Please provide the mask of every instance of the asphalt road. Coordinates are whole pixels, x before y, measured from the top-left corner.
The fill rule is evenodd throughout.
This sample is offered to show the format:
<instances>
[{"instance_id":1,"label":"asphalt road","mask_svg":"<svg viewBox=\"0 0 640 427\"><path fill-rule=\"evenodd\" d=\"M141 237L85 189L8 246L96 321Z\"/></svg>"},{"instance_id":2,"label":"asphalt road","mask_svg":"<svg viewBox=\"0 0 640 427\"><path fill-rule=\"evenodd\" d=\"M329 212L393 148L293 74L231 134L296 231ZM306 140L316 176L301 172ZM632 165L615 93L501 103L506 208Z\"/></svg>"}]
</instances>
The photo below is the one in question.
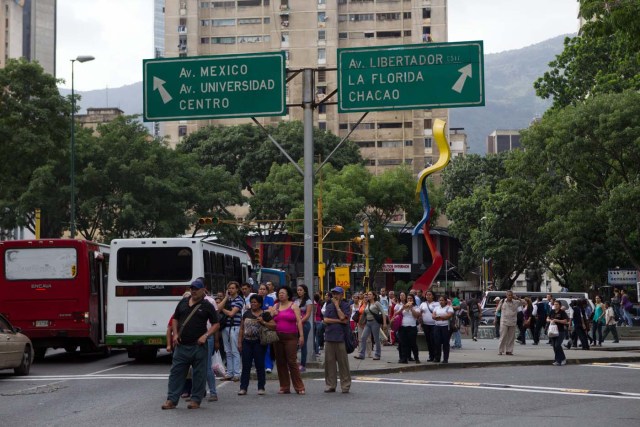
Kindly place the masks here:
<instances>
[{"instance_id":1,"label":"asphalt road","mask_svg":"<svg viewBox=\"0 0 640 427\"><path fill-rule=\"evenodd\" d=\"M242 426L253 425L286 427L322 424L332 426L475 426L572 426L637 425L640 415L640 364L603 364L571 365L561 367L539 366L451 369L356 377L349 394L325 394L323 380L305 379L307 395L277 395L277 378L267 383L267 395L258 397L256 383L252 381L248 396L237 396L238 383L218 383L219 402L203 402L201 410L187 410L185 401L175 410L163 411L159 408L165 399L170 360L167 356L157 358L155 363L135 364L121 351L107 358L60 353L47 356L43 362L34 365L29 377L15 377L11 371L0 371L0 426L148 426L203 425Z\"/></svg>"}]
</instances>

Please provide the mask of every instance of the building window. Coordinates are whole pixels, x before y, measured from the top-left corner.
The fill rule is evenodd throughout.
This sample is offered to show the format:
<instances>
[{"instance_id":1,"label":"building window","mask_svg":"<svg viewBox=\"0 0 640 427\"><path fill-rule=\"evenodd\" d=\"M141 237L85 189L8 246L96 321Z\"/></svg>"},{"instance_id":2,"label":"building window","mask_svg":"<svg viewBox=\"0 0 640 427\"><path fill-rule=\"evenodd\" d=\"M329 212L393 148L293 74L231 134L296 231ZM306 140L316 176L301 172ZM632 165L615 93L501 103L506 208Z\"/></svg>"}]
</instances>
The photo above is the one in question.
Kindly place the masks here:
<instances>
[{"instance_id":1,"label":"building window","mask_svg":"<svg viewBox=\"0 0 640 427\"><path fill-rule=\"evenodd\" d=\"M281 45L285 47L289 45L289 33L284 31L282 32L281 33Z\"/></svg>"},{"instance_id":2,"label":"building window","mask_svg":"<svg viewBox=\"0 0 640 427\"><path fill-rule=\"evenodd\" d=\"M356 141L356 144L361 148L374 148L375 146L375 141Z\"/></svg>"},{"instance_id":3,"label":"building window","mask_svg":"<svg viewBox=\"0 0 640 427\"><path fill-rule=\"evenodd\" d=\"M185 125L182 125L178 126L178 135L179 137L183 137L187 135L187 126Z\"/></svg>"},{"instance_id":4,"label":"building window","mask_svg":"<svg viewBox=\"0 0 640 427\"><path fill-rule=\"evenodd\" d=\"M372 13L364 13L362 14L349 14L349 20L353 22L369 21L373 21L374 19L374 14Z\"/></svg>"},{"instance_id":5,"label":"building window","mask_svg":"<svg viewBox=\"0 0 640 427\"><path fill-rule=\"evenodd\" d=\"M270 17L264 17L264 24L269 24L270 22Z\"/></svg>"},{"instance_id":6,"label":"building window","mask_svg":"<svg viewBox=\"0 0 640 427\"><path fill-rule=\"evenodd\" d=\"M242 7L252 7L259 6L263 5L261 0L238 0L237 3L239 8ZM265 4L267 4L267 0L265 0Z\"/></svg>"},{"instance_id":7,"label":"building window","mask_svg":"<svg viewBox=\"0 0 640 427\"><path fill-rule=\"evenodd\" d=\"M425 141L425 148L432 148L432 138L428 137L430 138L425 138L424 143Z\"/></svg>"},{"instance_id":8,"label":"building window","mask_svg":"<svg viewBox=\"0 0 640 427\"><path fill-rule=\"evenodd\" d=\"M216 1L212 2L212 7L215 8L235 8L236 4L235 5L235 1Z\"/></svg>"},{"instance_id":9,"label":"building window","mask_svg":"<svg viewBox=\"0 0 640 427\"><path fill-rule=\"evenodd\" d=\"M406 147L413 146L413 141L411 140L406 140L405 139L404 144Z\"/></svg>"},{"instance_id":10,"label":"building window","mask_svg":"<svg viewBox=\"0 0 640 427\"><path fill-rule=\"evenodd\" d=\"M394 166L399 165L403 163L401 159L378 159L378 165L381 166Z\"/></svg>"},{"instance_id":11,"label":"building window","mask_svg":"<svg viewBox=\"0 0 640 427\"><path fill-rule=\"evenodd\" d=\"M318 64L325 64L326 62L326 49L324 48L318 48Z\"/></svg>"},{"instance_id":12,"label":"building window","mask_svg":"<svg viewBox=\"0 0 640 427\"><path fill-rule=\"evenodd\" d=\"M326 12L318 12L317 15L317 21L320 23L324 23L326 20Z\"/></svg>"},{"instance_id":13,"label":"building window","mask_svg":"<svg viewBox=\"0 0 640 427\"><path fill-rule=\"evenodd\" d=\"M348 123L339 123L339 129L342 130L347 130L348 128Z\"/></svg>"},{"instance_id":14,"label":"building window","mask_svg":"<svg viewBox=\"0 0 640 427\"><path fill-rule=\"evenodd\" d=\"M322 68L319 68L317 72L317 81L320 82L326 82L326 70Z\"/></svg>"},{"instance_id":15,"label":"building window","mask_svg":"<svg viewBox=\"0 0 640 427\"><path fill-rule=\"evenodd\" d=\"M364 34L364 38L373 38L375 37L375 33L371 32L365 32Z\"/></svg>"},{"instance_id":16,"label":"building window","mask_svg":"<svg viewBox=\"0 0 640 427\"><path fill-rule=\"evenodd\" d=\"M212 22L213 26L216 27L231 26L235 26L235 19L213 19Z\"/></svg>"},{"instance_id":17,"label":"building window","mask_svg":"<svg viewBox=\"0 0 640 427\"><path fill-rule=\"evenodd\" d=\"M209 8L210 4L210 2L208 1L203 1L201 2L200 3L200 8Z\"/></svg>"},{"instance_id":18,"label":"building window","mask_svg":"<svg viewBox=\"0 0 640 427\"><path fill-rule=\"evenodd\" d=\"M375 34L377 38L396 38L401 37L401 31L379 31Z\"/></svg>"},{"instance_id":19,"label":"building window","mask_svg":"<svg viewBox=\"0 0 640 427\"><path fill-rule=\"evenodd\" d=\"M431 17L431 8L429 7L424 7L422 10L422 18L425 19L430 19Z\"/></svg>"},{"instance_id":20,"label":"building window","mask_svg":"<svg viewBox=\"0 0 640 427\"><path fill-rule=\"evenodd\" d=\"M318 5L324 5L326 4L326 0L318 0Z\"/></svg>"},{"instance_id":21,"label":"building window","mask_svg":"<svg viewBox=\"0 0 640 427\"><path fill-rule=\"evenodd\" d=\"M208 20L201 20L201 26L205 27L210 26L211 21L207 19Z\"/></svg>"},{"instance_id":22,"label":"building window","mask_svg":"<svg viewBox=\"0 0 640 427\"><path fill-rule=\"evenodd\" d=\"M414 159L405 159L404 163L407 165L411 165L412 164L412 160Z\"/></svg>"},{"instance_id":23,"label":"building window","mask_svg":"<svg viewBox=\"0 0 640 427\"><path fill-rule=\"evenodd\" d=\"M376 160L374 159L365 159L366 162L368 162L368 165L371 166L376 166Z\"/></svg>"},{"instance_id":24,"label":"building window","mask_svg":"<svg viewBox=\"0 0 640 427\"><path fill-rule=\"evenodd\" d=\"M432 119L425 119L424 122L424 129L432 129Z\"/></svg>"},{"instance_id":25,"label":"building window","mask_svg":"<svg viewBox=\"0 0 640 427\"><path fill-rule=\"evenodd\" d=\"M260 24L262 23L262 18L238 18L238 22L237 20L238 25Z\"/></svg>"},{"instance_id":26,"label":"building window","mask_svg":"<svg viewBox=\"0 0 640 427\"><path fill-rule=\"evenodd\" d=\"M343 40L348 38L348 33L346 32L340 32L338 35L340 40Z\"/></svg>"},{"instance_id":27,"label":"building window","mask_svg":"<svg viewBox=\"0 0 640 427\"><path fill-rule=\"evenodd\" d=\"M209 44L210 42L210 38L208 37L204 37L200 39L200 43L203 44Z\"/></svg>"},{"instance_id":28,"label":"building window","mask_svg":"<svg viewBox=\"0 0 640 427\"><path fill-rule=\"evenodd\" d=\"M327 128L327 123L324 121L320 121L318 124L318 128L321 130L326 130Z\"/></svg>"},{"instance_id":29,"label":"building window","mask_svg":"<svg viewBox=\"0 0 640 427\"><path fill-rule=\"evenodd\" d=\"M212 37L211 39L211 43L214 44L235 44L236 42L236 38L234 37Z\"/></svg>"},{"instance_id":30,"label":"building window","mask_svg":"<svg viewBox=\"0 0 640 427\"><path fill-rule=\"evenodd\" d=\"M404 37L411 37L412 33L411 30L405 30L403 33Z\"/></svg>"},{"instance_id":31,"label":"building window","mask_svg":"<svg viewBox=\"0 0 640 427\"><path fill-rule=\"evenodd\" d=\"M378 21L395 20L399 20L400 18L400 12L391 12L389 13L380 13L376 14L376 18Z\"/></svg>"},{"instance_id":32,"label":"building window","mask_svg":"<svg viewBox=\"0 0 640 427\"><path fill-rule=\"evenodd\" d=\"M319 41L323 41L326 40L326 30L318 30L318 39Z\"/></svg>"},{"instance_id":33,"label":"building window","mask_svg":"<svg viewBox=\"0 0 640 427\"><path fill-rule=\"evenodd\" d=\"M404 12L403 15L403 19L411 19L411 12Z\"/></svg>"},{"instance_id":34,"label":"building window","mask_svg":"<svg viewBox=\"0 0 640 427\"><path fill-rule=\"evenodd\" d=\"M380 122L382 123L378 123L378 129L396 129L404 127L402 122L386 122L388 123Z\"/></svg>"},{"instance_id":35,"label":"building window","mask_svg":"<svg viewBox=\"0 0 640 427\"><path fill-rule=\"evenodd\" d=\"M378 146L381 148L396 148L404 146L402 141L380 141Z\"/></svg>"},{"instance_id":36,"label":"building window","mask_svg":"<svg viewBox=\"0 0 640 427\"><path fill-rule=\"evenodd\" d=\"M348 19L348 15L346 14L339 14L338 17L338 22L346 22Z\"/></svg>"}]
</instances>

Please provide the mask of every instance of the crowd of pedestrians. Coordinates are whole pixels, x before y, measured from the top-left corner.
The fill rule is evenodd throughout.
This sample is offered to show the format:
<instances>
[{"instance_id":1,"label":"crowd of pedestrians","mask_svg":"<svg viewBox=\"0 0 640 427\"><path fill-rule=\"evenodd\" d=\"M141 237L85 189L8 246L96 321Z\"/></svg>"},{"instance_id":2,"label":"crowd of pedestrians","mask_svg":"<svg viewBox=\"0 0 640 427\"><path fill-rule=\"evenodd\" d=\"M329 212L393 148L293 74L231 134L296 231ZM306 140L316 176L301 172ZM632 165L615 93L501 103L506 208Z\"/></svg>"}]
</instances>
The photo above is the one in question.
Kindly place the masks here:
<instances>
[{"instance_id":1,"label":"crowd of pedestrians","mask_svg":"<svg viewBox=\"0 0 640 427\"><path fill-rule=\"evenodd\" d=\"M193 281L172 315L167 330L167 350L174 354L169 378L167 398L161 409L174 409L182 396L190 401L187 408L196 409L207 396L209 401L217 401L216 382L212 367L212 355L222 348L226 361L223 380L240 383L238 395L249 394L250 372L255 367L258 395L266 394L266 374L271 373L275 361L279 383L278 394L291 394L291 389L301 396L307 392L300 372L307 370L307 340L313 339L312 348L316 357L324 350L325 393L335 392L339 386L343 393L349 393L351 381L347 349L352 336L356 337L354 358L380 360L382 345L397 346L399 364L421 363L417 342L420 331L424 331L429 363L448 363L451 349L462 348L461 331L468 329L471 340L477 341L482 315L482 304L478 294L462 301L454 294L435 295L432 291L388 292L384 289L355 294L345 300L344 289L337 287L323 295L310 296L306 286L301 285L296 288L282 287L276 291L270 282L260 284L255 294L250 284L228 283L226 293L209 296L203 278ZM525 346L528 330L534 345L539 345L544 330L554 354L553 365L560 366L566 364L564 349L580 348L587 350L592 346L601 346L611 332L614 342L618 342L617 326L627 324L628 296L617 291L611 301L603 302L600 296L595 297L593 306L585 299L571 301L571 317L559 301L549 295L544 299L519 298L508 290L504 299L496 298L495 324L499 355L513 355L516 342Z\"/></svg>"}]
</instances>

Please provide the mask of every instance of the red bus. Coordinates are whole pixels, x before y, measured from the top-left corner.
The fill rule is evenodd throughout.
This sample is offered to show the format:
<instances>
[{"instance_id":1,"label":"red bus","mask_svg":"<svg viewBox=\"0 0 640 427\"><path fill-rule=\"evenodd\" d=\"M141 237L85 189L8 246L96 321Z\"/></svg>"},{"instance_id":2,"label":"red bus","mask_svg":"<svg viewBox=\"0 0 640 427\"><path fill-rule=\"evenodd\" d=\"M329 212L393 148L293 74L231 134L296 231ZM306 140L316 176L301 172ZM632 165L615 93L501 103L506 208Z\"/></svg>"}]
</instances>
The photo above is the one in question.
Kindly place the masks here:
<instances>
[{"instance_id":1,"label":"red bus","mask_svg":"<svg viewBox=\"0 0 640 427\"><path fill-rule=\"evenodd\" d=\"M23 333L31 339L34 347L36 358L43 358L47 348L63 348L69 352L75 351L79 345L82 352L108 351L105 341L107 281L109 246L82 240L64 239L0 241L0 313L4 314L14 326L20 327Z\"/></svg>"}]
</instances>

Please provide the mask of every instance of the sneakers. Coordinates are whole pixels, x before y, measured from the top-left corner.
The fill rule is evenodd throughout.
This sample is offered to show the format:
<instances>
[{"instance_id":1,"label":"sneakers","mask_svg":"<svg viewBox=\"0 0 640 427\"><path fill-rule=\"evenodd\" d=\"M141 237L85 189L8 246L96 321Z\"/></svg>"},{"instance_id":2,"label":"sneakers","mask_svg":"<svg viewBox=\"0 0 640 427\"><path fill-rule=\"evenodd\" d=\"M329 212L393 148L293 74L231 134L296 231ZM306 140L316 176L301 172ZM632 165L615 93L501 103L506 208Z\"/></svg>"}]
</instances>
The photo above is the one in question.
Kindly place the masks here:
<instances>
[{"instance_id":1,"label":"sneakers","mask_svg":"<svg viewBox=\"0 0 640 427\"><path fill-rule=\"evenodd\" d=\"M301 365L299 367L299 371L302 372L306 372L306 367Z\"/></svg>"},{"instance_id":2,"label":"sneakers","mask_svg":"<svg viewBox=\"0 0 640 427\"><path fill-rule=\"evenodd\" d=\"M267 368L265 371L267 374L271 374L272 373L272 369Z\"/></svg>"},{"instance_id":3,"label":"sneakers","mask_svg":"<svg viewBox=\"0 0 640 427\"><path fill-rule=\"evenodd\" d=\"M555 361L551 364L553 364L553 366L560 366L560 363L559 363Z\"/></svg>"},{"instance_id":4,"label":"sneakers","mask_svg":"<svg viewBox=\"0 0 640 427\"><path fill-rule=\"evenodd\" d=\"M218 401L218 396L215 394L210 394L208 398L208 401L211 402Z\"/></svg>"},{"instance_id":5,"label":"sneakers","mask_svg":"<svg viewBox=\"0 0 640 427\"><path fill-rule=\"evenodd\" d=\"M238 376L233 376L232 379L233 382L238 382L240 381L240 377Z\"/></svg>"},{"instance_id":6,"label":"sneakers","mask_svg":"<svg viewBox=\"0 0 640 427\"><path fill-rule=\"evenodd\" d=\"M559 364L562 366L563 366L567 364L567 360L565 359Z\"/></svg>"},{"instance_id":7,"label":"sneakers","mask_svg":"<svg viewBox=\"0 0 640 427\"><path fill-rule=\"evenodd\" d=\"M259 389L257 394L260 395L265 395L265 393L266 393L264 389Z\"/></svg>"},{"instance_id":8,"label":"sneakers","mask_svg":"<svg viewBox=\"0 0 640 427\"><path fill-rule=\"evenodd\" d=\"M473 337L472 339L473 341L477 341L477 337Z\"/></svg>"}]
</instances>

